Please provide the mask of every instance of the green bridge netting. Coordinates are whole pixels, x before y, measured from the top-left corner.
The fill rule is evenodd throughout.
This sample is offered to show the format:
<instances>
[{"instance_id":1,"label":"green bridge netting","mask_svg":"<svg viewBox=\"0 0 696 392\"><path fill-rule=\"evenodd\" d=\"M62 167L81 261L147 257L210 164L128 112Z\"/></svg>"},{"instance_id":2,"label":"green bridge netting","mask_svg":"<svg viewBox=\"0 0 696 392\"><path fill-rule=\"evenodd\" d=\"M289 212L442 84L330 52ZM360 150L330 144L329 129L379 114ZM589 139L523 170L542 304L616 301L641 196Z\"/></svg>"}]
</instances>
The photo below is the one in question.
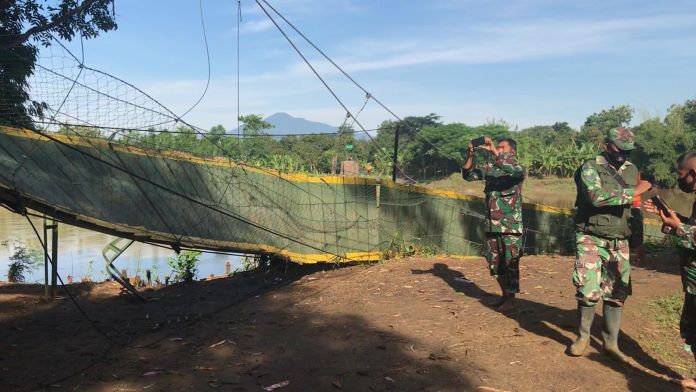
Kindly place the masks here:
<instances>
[{"instance_id":1,"label":"green bridge netting","mask_svg":"<svg viewBox=\"0 0 696 392\"><path fill-rule=\"evenodd\" d=\"M479 255L483 234L484 203L481 198L369 178L332 176L316 177L294 173L284 173L242 165L222 159L206 159L177 152L157 152L116 144L100 139L79 138L56 134L42 135L33 131L2 128L0 134L0 172L5 173L0 181L0 198L8 204L22 204L37 211L56 216L65 222L135 239L190 247L256 253L276 254L298 262L376 260L386 251L407 244L426 247L435 253L462 256ZM573 230L570 210L524 203L525 251L529 253L567 253L573 250ZM658 227L648 227L651 234Z\"/></svg>"},{"instance_id":2,"label":"green bridge netting","mask_svg":"<svg viewBox=\"0 0 696 392\"><path fill-rule=\"evenodd\" d=\"M483 213L481 201L367 178L329 176L321 177L276 172L238 164L224 160L204 159L175 152L157 152L115 144L102 140L47 134L51 139L30 131L4 129L0 136L0 171L12 174L1 184L8 196L19 194L33 208L46 213L59 212L63 217L72 216L74 224L82 221L126 235L137 235L144 239L187 246L239 251L279 253L297 261L316 261L374 259L391 246L415 242L441 252L460 255L476 254L481 241L480 218ZM537 210L534 220L542 219L554 233L567 226L565 216ZM543 235L541 241L530 240L529 248L541 251L559 247L566 238Z\"/></svg>"}]
</instances>

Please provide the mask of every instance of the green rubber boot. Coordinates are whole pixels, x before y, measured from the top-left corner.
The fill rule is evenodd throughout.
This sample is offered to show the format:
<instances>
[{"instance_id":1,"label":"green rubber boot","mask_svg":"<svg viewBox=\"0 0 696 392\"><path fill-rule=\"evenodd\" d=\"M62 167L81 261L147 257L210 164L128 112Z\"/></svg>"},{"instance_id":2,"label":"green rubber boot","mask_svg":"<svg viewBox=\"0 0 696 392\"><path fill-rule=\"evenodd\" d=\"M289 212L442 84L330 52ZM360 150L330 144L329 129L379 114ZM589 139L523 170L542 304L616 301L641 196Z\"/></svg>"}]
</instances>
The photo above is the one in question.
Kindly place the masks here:
<instances>
[{"instance_id":1,"label":"green rubber boot","mask_svg":"<svg viewBox=\"0 0 696 392\"><path fill-rule=\"evenodd\" d=\"M604 354L620 362L628 363L630 359L620 351L618 345L618 339L620 328L622 308L617 306L606 303L604 303L603 308L604 322L604 326L602 334L604 343Z\"/></svg>"},{"instance_id":2,"label":"green rubber boot","mask_svg":"<svg viewBox=\"0 0 696 392\"><path fill-rule=\"evenodd\" d=\"M586 306L578 303L578 337L570 347L569 352L571 356L582 356L589 345L591 336L590 331L595 314L595 310L594 306Z\"/></svg>"}]
</instances>

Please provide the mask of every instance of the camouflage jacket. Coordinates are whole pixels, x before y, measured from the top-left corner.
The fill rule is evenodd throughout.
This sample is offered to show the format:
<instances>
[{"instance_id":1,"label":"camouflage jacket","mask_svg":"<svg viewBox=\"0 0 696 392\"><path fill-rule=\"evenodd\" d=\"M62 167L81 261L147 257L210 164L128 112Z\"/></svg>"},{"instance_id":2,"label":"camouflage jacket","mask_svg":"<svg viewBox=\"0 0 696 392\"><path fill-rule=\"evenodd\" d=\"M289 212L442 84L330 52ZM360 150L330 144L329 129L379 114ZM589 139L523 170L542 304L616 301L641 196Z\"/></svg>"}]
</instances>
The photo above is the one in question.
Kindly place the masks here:
<instances>
[{"instance_id":1,"label":"camouflage jacket","mask_svg":"<svg viewBox=\"0 0 696 392\"><path fill-rule=\"evenodd\" d=\"M603 188L598 172L593 164L587 162L580 168L580 176L586 198L595 207L602 207L628 205L632 204L634 196L634 188L630 187L629 188L611 189ZM621 175L630 168L634 170L635 166L629 162L625 162L616 172ZM609 165L604 156L600 155L595 158L594 163L597 165Z\"/></svg>"},{"instance_id":2,"label":"camouflage jacket","mask_svg":"<svg viewBox=\"0 0 696 392\"><path fill-rule=\"evenodd\" d=\"M485 231L489 233L496 233L519 234L523 233L522 212L522 185L524 178L524 169L518 162L514 153L500 153L495 160L491 159L484 165L476 165L471 169L463 171L463 176L466 181L485 180L485 190L487 210Z\"/></svg>"},{"instance_id":3,"label":"camouflage jacket","mask_svg":"<svg viewBox=\"0 0 696 392\"><path fill-rule=\"evenodd\" d=\"M691 216L685 223L680 224L680 227L669 236L672 243L680 248L680 269L682 282L684 291L692 295L696 295L696 203L694 203Z\"/></svg>"},{"instance_id":4,"label":"camouflage jacket","mask_svg":"<svg viewBox=\"0 0 696 392\"><path fill-rule=\"evenodd\" d=\"M577 191L575 223L578 230L591 234L611 238L627 238L630 233L628 221L630 214L630 207L633 202L635 192L634 188L638 180L638 170L632 163L626 162L617 170L607 162L601 154L594 159L586 162L576 171L575 180L577 187Z\"/></svg>"}]
</instances>

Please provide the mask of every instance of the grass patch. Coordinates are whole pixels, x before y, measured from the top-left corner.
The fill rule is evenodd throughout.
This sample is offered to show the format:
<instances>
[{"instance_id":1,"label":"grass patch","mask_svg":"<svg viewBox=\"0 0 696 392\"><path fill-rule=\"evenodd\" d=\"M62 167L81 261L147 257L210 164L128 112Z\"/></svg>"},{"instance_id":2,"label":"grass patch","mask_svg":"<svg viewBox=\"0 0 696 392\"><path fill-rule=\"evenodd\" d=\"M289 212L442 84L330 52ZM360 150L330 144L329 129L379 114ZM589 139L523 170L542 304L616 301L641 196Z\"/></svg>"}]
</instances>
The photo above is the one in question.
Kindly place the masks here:
<instances>
[{"instance_id":1,"label":"grass patch","mask_svg":"<svg viewBox=\"0 0 696 392\"><path fill-rule=\"evenodd\" d=\"M662 328L678 328L681 312L683 305L683 294L681 293L669 296L656 298L650 301L650 305L652 309L652 313L654 318Z\"/></svg>"},{"instance_id":2,"label":"grass patch","mask_svg":"<svg viewBox=\"0 0 696 392\"><path fill-rule=\"evenodd\" d=\"M647 314L649 327L639 334L640 343L654 357L667 366L686 377L694 377L693 360L692 354L684 351L683 342L679 333L679 324L683 302L683 293L680 292L672 295L654 298L647 303Z\"/></svg>"}]
</instances>

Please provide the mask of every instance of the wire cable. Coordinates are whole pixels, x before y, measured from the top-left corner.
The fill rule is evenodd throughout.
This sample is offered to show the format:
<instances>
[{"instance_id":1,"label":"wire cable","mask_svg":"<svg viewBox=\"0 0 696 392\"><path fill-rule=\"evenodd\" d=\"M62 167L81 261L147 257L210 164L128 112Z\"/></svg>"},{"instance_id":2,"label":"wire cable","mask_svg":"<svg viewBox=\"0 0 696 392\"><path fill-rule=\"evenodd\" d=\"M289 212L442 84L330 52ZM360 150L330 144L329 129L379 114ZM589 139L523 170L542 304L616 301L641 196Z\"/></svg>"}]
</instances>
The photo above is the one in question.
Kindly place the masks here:
<instances>
[{"instance_id":1,"label":"wire cable","mask_svg":"<svg viewBox=\"0 0 696 392\"><path fill-rule=\"evenodd\" d=\"M88 157L110 167L151 185L156 188L172 194L192 203L211 210L236 220L265 232L278 236L278 237L321 252L330 254L339 258L343 258L343 256L337 254L288 236L273 229L264 226L232 213L210 205L176 191L151 180L120 166L107 161L91 154L39 130L34 130L34 132L78 153Z\"/></svg>"},{"instance_id":2,"label":"wire cable","mask_svg":"<svg viewBox=\"0 0 696 392\"><path fill-rule=\"evenodd\" d=\"M240 122L240 58L240 24L242 20L241 7L241 0L237 1L238 10L236 38L237 38L237 44L236 48L237 52L237 70L236 68L237 74L237 137L239 138L241 133ZM241 156L241 139L238 139L238 149Z\"/></svg>"},{"instance_id":3,"label":"wire cable","mask_svg":"<svg viewBox=\"0 0 696 392\"><path fill-rule=\"evenodd\" d=\"M381 149L372 136L366 130L366 129L352 113L350 110L337 95L315 68L304 55L277 22L263 6L260 1L269 4L264 0L254 0L266 15L297 53L330 93L349 116L353 118L355 123L368 137L374 144L378 146L378 151L386 155L391 163L406 177L412 180L390 155ZM368 92L365 93L371 96Z\"/></svg>"},{"instance_id":4,"label":"wire cable","mask_svg":"<svg viewBox=\"0 0 696 392\"><path fill-rule=\"evenodd\" d=\"M204 41L207 60L207 79L205 87L203 93L193 105L181 115L180 114L179 119L184 117L196 107L197 107L204 98L208 91L211 78L211 64L210 55L207 37L204 18L202 0L199 0L199 7L201 24Z\"/></svg>"},{"instance_id":5,"label":"wire cable","mask_svg":"<svg viewBox=\"0 0 696 392\"><path fill-rule=\"evenodd\" d=\"M415 131L419 130L410 126L405 122L389 108L373 95L369 92L352 77L349 74L324 52L277 10L265 0L261 0L308 43L340 72L347 78L357 87L372 98L375 102L405 126L414 130ZM415 135L423 140L438 151L441 151L441 149L424 137L418 134L418 132L414 132ZM258 4L258 0L254 0L256 1Z\"/></svg>"},{"instance_id":6,"label":"wire cable","mask_svg":"<svg viewBox=\"0 0 696 392\"><path fill-rule=\"evenodd\" d=\"M61 286L71 301L82 315L92 326L92 327L109 341L119 346L124 347L126 344L119 341L111 337L96 324L78 302L71 292L67 288L60 274L56 274ZM44 251L44 254L48 259L51 265L55 268L54 262L48 254L48 249L46 243L43 241L34 224L26 214L25 217L31 226L40 244Z\"/></svg>"}]
</instances>

